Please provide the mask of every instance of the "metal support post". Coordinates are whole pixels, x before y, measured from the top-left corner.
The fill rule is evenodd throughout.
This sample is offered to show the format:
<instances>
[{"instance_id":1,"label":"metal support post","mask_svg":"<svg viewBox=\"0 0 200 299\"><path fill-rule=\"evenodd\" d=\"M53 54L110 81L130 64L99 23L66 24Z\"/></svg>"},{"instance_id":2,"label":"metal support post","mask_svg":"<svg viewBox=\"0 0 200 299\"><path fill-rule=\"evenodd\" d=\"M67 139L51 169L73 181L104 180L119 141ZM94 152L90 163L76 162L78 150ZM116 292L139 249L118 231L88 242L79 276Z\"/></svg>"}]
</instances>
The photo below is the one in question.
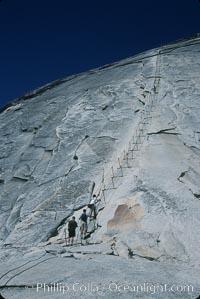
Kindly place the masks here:
<instances>
[{"instance_id":1,"label":"metal support post","mask_svg":"<svg viewBox=\"0 0 200 299\"><path fill-rule=\"evenodd\" d=\"M126 151L124 149L124 160L126 160Z\"/></svg>"},{"instance_id":2,"label":"metal support post","mask_svg":"<svg viewBox=\"0 0 200 299\"><path fill-rule=\"evenodd\" d=\"M112 177L114 178L115 177L114 172L113 166L111 167L112 173Z\"/></svg>"},{"instance_id":3,"label":"metal support post","mask_svg":"<svg viewBox=\"0 0 200 299\"><path fill-rule=\"evenodd\" d=\"M122 178L123 176L123 172L122 167L120 163L120 159L118 158L119 167L121 170Z\"/></svg>"},{"instance_id":4,"label":"metal support post","mask_svg":"<svg viewBox=\"0 0 200 299\"><path fill-rule=\"evenodd\" d=\"M114 183L114 178L113 177L111 178L112 180L113 189L116 189Z\"/></svg>"}]
</instances>

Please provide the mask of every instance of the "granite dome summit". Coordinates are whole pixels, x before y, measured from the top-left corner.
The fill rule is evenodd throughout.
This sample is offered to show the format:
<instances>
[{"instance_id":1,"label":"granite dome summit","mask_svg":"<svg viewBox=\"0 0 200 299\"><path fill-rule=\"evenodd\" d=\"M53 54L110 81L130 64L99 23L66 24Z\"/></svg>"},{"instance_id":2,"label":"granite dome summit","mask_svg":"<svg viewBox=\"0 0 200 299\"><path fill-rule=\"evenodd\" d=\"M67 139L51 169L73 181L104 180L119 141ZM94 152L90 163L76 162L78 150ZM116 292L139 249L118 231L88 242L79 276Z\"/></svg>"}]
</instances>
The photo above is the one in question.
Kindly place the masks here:
<instances>
[{"instance_id":1,"label":"granite dome summit","mask_svg":"<svg viewBox=\"0 0 200 299\"><path fill-rule=\"evenodd\" d=\"M91 280L98 285L106 285L114 281L138 284L146 282L173 285L193 285L193 292L143 293L133 294L138 298L196 298L200 293L199 287L200 235L200 107L200 39L198 35L189 39L182 40L142 53L130 58L83 73L53 82L15 101L0 112L0 262L0 286L6 298L49 298L49 293L35 291L37 283L49 284L53 281L71 284L75 281L85 283ZM93 223L90 224L91 235L87 246L64 247L64 231L68 218L74 215L78 218L83 207L87 206L92 193L99 194L101 201L98 207L98 229L93 230ZM112 292L108 286L94 295L97 297L115 298L119 295L123 298L133 298L130 289L122 294L119 290ZM92 292L85 294L71 289L68 294L70 299L78 296L94 298ZM80 274L87 268L91 269L84 277ZM51 297L60 298L59 292L55 292Z\"/></svg>"}]
</instances>

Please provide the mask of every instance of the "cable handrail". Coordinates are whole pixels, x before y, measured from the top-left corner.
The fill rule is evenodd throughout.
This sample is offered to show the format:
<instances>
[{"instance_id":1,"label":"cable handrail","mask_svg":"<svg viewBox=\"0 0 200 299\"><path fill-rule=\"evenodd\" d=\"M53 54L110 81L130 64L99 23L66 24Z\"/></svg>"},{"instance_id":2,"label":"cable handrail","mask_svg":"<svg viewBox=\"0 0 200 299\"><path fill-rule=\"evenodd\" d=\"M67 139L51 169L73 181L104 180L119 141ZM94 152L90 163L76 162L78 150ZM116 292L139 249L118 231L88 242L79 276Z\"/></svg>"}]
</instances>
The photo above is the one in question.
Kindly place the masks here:
<instances>
[{"instance_id":1,"label":"cable handrail","mask_svg":"<svg viewBox=\"0 0 200 299\"><path fill-rule=\"evenodd\" d=\"M147 97L147 101L144 109L134 133L131 139L128 144L112 166L110 171L108 171L106 175L103 172L103 179L101 183L99 188L97 189L96 193L100 199L103 199L104 203L107 204L105 196L105 191L115 189L118 187L114 183L114 178L119 178L124 176L123 168L133 168L133 162L130 166L130 160L135 160L137 156L133 153L141 150L141 146L144 140L148 135L144 132L147 130L147 126L149 125L152 118L152 113L154 110L156 103L157 96L160 79L160 56L161 52L159 49L157 56L155 75L154 78L155 78L152 89L153 93L148 93Z\"/></svg>"}]
</instances>

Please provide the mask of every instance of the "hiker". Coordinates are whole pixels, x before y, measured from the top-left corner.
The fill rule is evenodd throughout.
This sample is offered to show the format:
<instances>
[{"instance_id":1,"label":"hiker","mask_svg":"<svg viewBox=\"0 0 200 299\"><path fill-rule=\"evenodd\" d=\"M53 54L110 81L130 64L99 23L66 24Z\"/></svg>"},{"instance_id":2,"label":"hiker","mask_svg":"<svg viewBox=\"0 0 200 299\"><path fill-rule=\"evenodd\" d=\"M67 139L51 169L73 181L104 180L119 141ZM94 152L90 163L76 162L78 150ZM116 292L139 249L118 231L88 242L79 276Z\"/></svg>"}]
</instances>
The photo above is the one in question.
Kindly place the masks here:
<instances>
[{"instance_id":1,"label":"hiker","mask_svg":"<svg viewBox=\"0 0 200 299\"><path fill-rule=\"evenodd\" d=\"M96 205L100 200L100 199L98 200L96 195L94 193L93 197L88 205L88 207L90 210L90 217L93 217L94 221L96 219L97 215L97 210Z\"/></svg>"},{"instance_id":2,"label":"hiker","mask_svg":"<svg viewBox=\"0 0 200 299\"><path fill-rule=\"evenodd\" d=\"M69 244L73 245L73 243L75 235L75 231L77 227L78 226L76 220L75 222L75 218L73 215L72 220L69 221L68 226L68 240Z\"/></svg>"},{"instance_id":3,"label":"hiker","mask_svg":"<svg viewBox=\"0 0 200 299\"><path fill-rule=\"evenodd\" d=\"M86 213L86 209L83 209L83 212L80 217L79 220L81 220L81 228L80 226L81 232L81 239L82 239L84 235L85 238L87 231L87 221L88 215Z\"/></svg>"}]
</instances>

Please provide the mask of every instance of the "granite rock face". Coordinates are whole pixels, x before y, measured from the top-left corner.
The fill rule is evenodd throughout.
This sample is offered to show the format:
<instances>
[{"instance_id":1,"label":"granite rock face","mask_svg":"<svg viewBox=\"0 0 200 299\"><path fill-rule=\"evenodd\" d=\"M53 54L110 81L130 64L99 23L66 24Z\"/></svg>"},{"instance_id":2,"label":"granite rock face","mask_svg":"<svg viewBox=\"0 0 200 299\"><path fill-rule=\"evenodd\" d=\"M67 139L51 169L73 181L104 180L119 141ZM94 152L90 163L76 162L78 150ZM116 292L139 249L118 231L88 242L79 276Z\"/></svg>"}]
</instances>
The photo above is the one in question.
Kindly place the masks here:
<instances>
[{"instance_id":1,"label":"granite rock face","mask_svg":"<svg viewBox=\"0 0 200 299\"><path fill-rule=\"evenodd\" d=\"M200 111L200 37L195 37L155 49L107 66L51 83L15 101L0 113L0 232L1 260L0 287L7 298L49 298L49 292L40 288L40 295L37 291L37 283L50 285L52 281L71 285L66 297L71 298L81 297L132 298L133 294L133 284L137 285L149 281L152 285L165 283L169 285L193 285L193 292L140 292L134 293L139 298L196 298L200 293L199 287L200 235ZM76 247L64 247L67 221L74 214L78 219L83 207L87 206L92 194L96 193L101 201L97 205L98 215L96 223L91 220L89 227L91 234L87 241L88 245L81 246L79 228L75 242ZM73 290L73 283L86 284L92 282L100 287L96 292L87 286L87 292L80 291L80 285L76 285L77 290ZM113 283L126 285L126 292L116 287ZM52 297L60 298L58 290L51 293ZM80 273L86 269L90 270L84 278ZM101 276L97 267L102 271Z\"/></svg>"}]
</instances>

